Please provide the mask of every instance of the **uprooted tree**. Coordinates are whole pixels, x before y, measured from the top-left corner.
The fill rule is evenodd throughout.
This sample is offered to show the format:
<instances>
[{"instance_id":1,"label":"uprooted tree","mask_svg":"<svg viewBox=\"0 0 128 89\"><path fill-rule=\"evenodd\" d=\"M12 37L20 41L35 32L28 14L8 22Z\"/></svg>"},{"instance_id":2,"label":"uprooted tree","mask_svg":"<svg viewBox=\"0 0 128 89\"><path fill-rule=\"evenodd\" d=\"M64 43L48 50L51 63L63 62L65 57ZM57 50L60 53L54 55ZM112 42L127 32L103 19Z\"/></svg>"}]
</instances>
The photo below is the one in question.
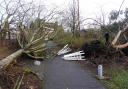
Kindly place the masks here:
<instances>
[{"instance_id":1,"label":"uprooted tree","mask_svg":"<svg viewBox=\"0 0 128 89\"><path fill-rule=\"evenodd\" d=\"M3 18L2 22L1 23L3 32L2 30L1 34L7 34L5 33L10 32L10 28L9 26L10 24L17 28L16 32L17 40L21 48L22 49L20 49L7 57L1 60L0 61L0 68L5 68L11 63L18 57L23 53L25 53L29 56L35 58L43 59L44 56L46 51L46 45L49 39L53 37L56 33L56 31L54 27L53 26L48 26L52 24L49 23L50 19L51 21L57 13L58 12L54 10L56 9L45 11L43 5L36 6L32 4L34 3L32 2L26 4L21 2L21 0L17 1L16 1L18 5L17 4L17 9L13 11L13 14L7 14L5 16L7 15L7 18ZM4 36L4 40L6 37L7 36ZM3 1L6 3L6 0ZM9 4L10 3L6 4L9 5ZM9 9L10 8L6 9L9 10ZM43 10L43 14L42 12ZM44 14L45 12L45 16Z\"/></svg>"},{"instance_id":2,"label":"uprooted tree","mask_svg":"<svg viewBox=\"0 0 128 89\"><path fill-rule=\"evenodd\" d=\"M46 26L45 28L42 24L42 26L34 30L26 29L24 27L20 26L19 25L20 33L17 34L17 39L21 48L21 49L17 51L9 56L0 61L0 67L2 68L8 66L9 64L23 53L25 53L29 56L35 58L39 58L43 59L44 55L45 55L46 47L46 46L48 39L52 37L54 32L54 30L49 28L49 30Z\"/></svg>"},{"instance_id":3,"label":"uprooted tree","mask_svg":"<svg viewBox=\"0 0 128 89\"><path fill-rule=\"evenodd\" d=\"M112 42L113 47L119 49L127 48L128 46L128 41L127 37L128 33L128 27L127 25L124 29L119 31L118 34L117 34ZM125 41L120 38L124 37ZM121 41L123 42L120 42Z\"/></svg>"}]
</instances>

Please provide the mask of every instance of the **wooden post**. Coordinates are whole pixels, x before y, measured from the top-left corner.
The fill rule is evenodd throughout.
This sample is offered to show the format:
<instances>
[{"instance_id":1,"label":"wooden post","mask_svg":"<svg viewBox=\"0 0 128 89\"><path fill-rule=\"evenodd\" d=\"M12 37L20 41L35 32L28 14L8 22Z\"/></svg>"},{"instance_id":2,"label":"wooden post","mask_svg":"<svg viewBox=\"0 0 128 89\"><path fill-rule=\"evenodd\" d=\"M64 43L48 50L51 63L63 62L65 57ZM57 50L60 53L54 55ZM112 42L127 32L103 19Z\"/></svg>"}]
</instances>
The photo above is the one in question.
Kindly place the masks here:
<instances>
[{"instance_id":1,"label":"wooden post","mask_svg":"<svg viewBox=\"0 0 128 89\"><path fill-rule=\"evenodd\" d=\"M80 32L80 14L79 11L80 13L79 8L79 0L77 0L78 12L78 29Z\"/></svg>"}]
</instances>

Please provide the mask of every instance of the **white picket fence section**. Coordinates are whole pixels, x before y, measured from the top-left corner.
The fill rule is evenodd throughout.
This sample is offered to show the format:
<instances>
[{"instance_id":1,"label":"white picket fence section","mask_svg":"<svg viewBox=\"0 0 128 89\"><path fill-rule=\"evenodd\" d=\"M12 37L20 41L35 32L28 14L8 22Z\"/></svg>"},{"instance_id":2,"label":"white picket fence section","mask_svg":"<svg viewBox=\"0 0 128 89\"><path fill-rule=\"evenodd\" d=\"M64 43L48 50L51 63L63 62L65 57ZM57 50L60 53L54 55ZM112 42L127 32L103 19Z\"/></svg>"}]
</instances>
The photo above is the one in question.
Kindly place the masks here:
<instances>
[{"instance_id":1,"label":"white picket fence section","mask_svg":"<svg viewBox=\"0 0 128 89\"><path fill-rule=\"evenodd\" d=\"M85 53L83 51L79 51L77 52L65 55L62 57L64 60L87 60L83 57L85 56L81 56Z\"/></svg>"},{"instance_id":2,"label":"white picket fence section","mask_svg":"<svg viewBox=\"0 0 128 89\"><path fill-rule=\"evenodd\" d=\"M70 52L71 50L68 46L68 44L66 45L56 54L60 55Z\"/></svg>"}]
</instances>

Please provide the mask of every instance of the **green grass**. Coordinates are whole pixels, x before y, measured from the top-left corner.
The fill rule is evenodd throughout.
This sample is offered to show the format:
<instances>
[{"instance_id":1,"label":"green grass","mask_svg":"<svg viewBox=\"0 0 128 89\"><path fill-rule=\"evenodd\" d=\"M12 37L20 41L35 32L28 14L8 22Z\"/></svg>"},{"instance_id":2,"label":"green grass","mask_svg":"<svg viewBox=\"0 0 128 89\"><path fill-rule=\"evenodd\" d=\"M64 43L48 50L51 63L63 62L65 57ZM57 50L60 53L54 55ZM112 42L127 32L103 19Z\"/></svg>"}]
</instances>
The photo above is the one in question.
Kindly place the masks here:
<instances>
[{"instance_id":1,"label":"green grass","mask_svg":"<svg viewBox=\"0 0 128 89\"><path fill-rule=\"evenodd\" d=\"M103 82L106 86L108 89L128 89L128 71L119 69L115 70L113 70L112 73L112 79L107 81L103 81Z\"/></svg>"}]
</instances>

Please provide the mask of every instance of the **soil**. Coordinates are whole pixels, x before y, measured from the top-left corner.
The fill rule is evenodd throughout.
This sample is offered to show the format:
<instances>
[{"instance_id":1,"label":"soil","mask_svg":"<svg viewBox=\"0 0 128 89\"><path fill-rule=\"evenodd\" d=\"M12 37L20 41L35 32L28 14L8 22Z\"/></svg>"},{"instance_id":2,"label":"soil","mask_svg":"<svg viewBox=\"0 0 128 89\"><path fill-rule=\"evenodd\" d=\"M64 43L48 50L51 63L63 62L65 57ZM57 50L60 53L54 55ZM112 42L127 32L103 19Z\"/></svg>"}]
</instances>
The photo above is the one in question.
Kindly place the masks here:
<instances>
[{"instance_id":1,"label":"soil","mask_svg":"<svg viewBox=\"0 0 128 89\"><path fill-rule=\"evenodd\" d=\"M0 46L0 59L2 59L6 57L15 51L14 49L12 50L11 50L7 47L4 46Z\"/></svg>"},{"instance_id":2,"label":"soil","mask_svg":"<svg viewBox=\"0 0 128 89\"><path fill-rule=\"evenodd\" d=\"M5 69L1 70L0 71L0 89L14 89L15 84L16 86L16 81L18 80L18 76L20 80L23 75L24 75L23 80L21 84L19 89L42 89L42 84L43 84L42 82L34 72L31 71L33 70L31 70L23 63L19 61L17 63L16 61L13 63ZM6 57L17 50L15 47L0 46L1 50L0 48L0 59L2 59Z\"/></svg>"},{"instance_id":3,"label":"soil","mask_svg":"<svg viewBox=\"0 0 128 89\"><path fill-rule=\"evenodd\" d=\"M41 84L42 86L42 81L40 81L40 80L35 74L30 71L29 70L26 66L25 68L25 65L21 63L16 64L11 65L6 69L1 71L0 74L0 85L2 89L13 89L15 85L17 80L18 80L18 76L19 77L21 78L23 75L24 74L23 80L21 84L20 89L42 89L42 88Z\"/></svg>"}]
</instances>

